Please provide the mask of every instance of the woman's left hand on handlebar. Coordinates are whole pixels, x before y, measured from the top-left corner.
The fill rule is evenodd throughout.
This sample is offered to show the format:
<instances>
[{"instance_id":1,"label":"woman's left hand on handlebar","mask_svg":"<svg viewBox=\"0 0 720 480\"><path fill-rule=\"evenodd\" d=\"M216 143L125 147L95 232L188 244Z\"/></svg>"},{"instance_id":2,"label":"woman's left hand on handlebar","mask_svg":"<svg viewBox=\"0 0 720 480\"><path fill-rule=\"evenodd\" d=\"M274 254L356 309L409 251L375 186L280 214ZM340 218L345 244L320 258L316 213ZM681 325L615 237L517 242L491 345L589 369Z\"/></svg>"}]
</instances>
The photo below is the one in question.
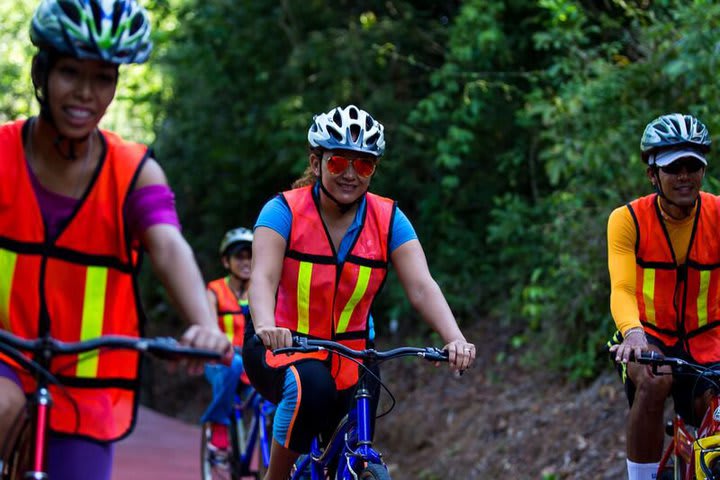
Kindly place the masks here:
<instances>
[{"instance_id":1,"label":"woman's left hand on handlebar","mask_svg":"<svg viewBox=\"0 0 720 480\"><path fill-rule=\"evenodd\" d=\"M444 348L448 353L448 361L451 367L456 370L461 371L465 370L470 367L474 360L476 355L476 350L475 345L463 340L454 340L446 345Z\"/></svg>"}]
</instances>

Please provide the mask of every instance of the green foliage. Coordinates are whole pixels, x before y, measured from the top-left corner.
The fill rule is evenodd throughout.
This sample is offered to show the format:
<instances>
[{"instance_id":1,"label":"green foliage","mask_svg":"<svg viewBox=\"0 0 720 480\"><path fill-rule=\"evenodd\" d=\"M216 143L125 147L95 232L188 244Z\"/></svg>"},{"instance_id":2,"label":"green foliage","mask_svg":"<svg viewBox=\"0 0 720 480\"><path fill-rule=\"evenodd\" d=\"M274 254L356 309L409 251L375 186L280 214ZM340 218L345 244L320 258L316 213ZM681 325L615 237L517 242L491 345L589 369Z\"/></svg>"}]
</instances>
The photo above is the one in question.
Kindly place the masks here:
<instances>
[{"instance_id":1,"label":"green foliage","mask_svg":"<svg viewBox=\"0 0 720 480\"><path fill-rule=\"evenodd\" d=\"M720 113L713 108L718 96L720 4L709 0L680 1L470 0L463 2L403 1L321 1L147 0L154 24L155 52L148 65L123 67L117 99L103 124L131 138L152 142L177 196L183 225L208 278L221 274L215 246L230 226L252 226L263 203L302 174L307 163L306 130L313 115L339 104L357 103L385 124L388 148L371 188L396 200L415 226L433 272L465 329L479 316L513 330L509 347L529 352L525 358L537 365L541 359L575 378L587 378L607 363L603 344L614 328L609 313L605 228L611 210L650 191L637 148L644 125L657 115L677 110L698 115L716 136L720 133ZM0 119L30 114L35 108L29 76L29 59L33 52L26 35L33 2L1 0ZM424 335L393 275L374 313L381 333L393 319L407 335ZM706 184L709 191L720 191L712 156ZM470 329L466 334L477 343L484 341Z\"/></svg>"},{"instance_id":2,"label":"green foliage","mask_svg":"<svg viewBox=\"0 0 720 480\"><path fill-rule=\"evenodd\" d=\"M0 31L0 84L0 122L5 122L21 116L26 117L30 115L31 109L35 101L30 80L30 66L29 59L33 51L28 32L29 21L35 3L28 0L23 1L13 0L0 0L0 16L3 20L3 25Z\"/></svg>"}]
</instances>

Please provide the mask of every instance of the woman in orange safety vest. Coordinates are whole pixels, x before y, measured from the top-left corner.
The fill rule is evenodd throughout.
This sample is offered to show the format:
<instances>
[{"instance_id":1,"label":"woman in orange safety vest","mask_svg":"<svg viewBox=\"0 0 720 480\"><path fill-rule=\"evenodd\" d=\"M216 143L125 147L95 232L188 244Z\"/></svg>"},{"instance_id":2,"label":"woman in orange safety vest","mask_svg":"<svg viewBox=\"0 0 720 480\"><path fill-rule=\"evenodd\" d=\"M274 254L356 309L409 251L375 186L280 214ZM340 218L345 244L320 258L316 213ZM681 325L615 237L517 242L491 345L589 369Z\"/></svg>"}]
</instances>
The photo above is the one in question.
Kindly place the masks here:
<instances>
[{"instance_id":1,"label":"woman in orange safety vest","mask_svg":"<svg viewBox=\"0 0 720 480\"><path fill-rule=\"evenodd\" d=\"M466 369L475 358L475 347L465 339L440 289L430 274L422 248L410 223L394 201L368 192L369 185L385 146L383 126L365 111L351 104L314 117L308 133L310 146L309 165L304 178L295 183L294 188L275 197L265 205L255 225L250 296L252 322L246 336L243 357L246 370L254 387L266 398L278 404L274 420L271 460L265 480L285 480L298 454L309 451L312 437L322 431L328 432L348 410L359 372L356 363L327 356L326 352L274 356L270 350L290 345L292 335L336 340L357 349L372 345L375 333L371 311L373 301L385 280L391 261L411 303L446 342L451 368Z\"/></svg>"},{"instance_id":2,"label":"woman in orange safety vest","mask_svg":"<svg viewBox=\"0 0 720 480\"><path fill-rule=\"evenodd\" d=\"M136 281L142 249L148 252L155 271L181 313L192 325L183 336L184 343L228 353L230 344L212 316L205 297L203 281L188 244L181 235L173 198L163 171L146 146L129 142L97 126L115 96L119 64L144 62L151 52L150 27L146 12L133 0L42 0L33 16L30 34L37 51L32 63L32 79L40 106L40 115L0 126L0 292L0 327L28 339L48 335L64 341L76 341L108 334L139 335L143 330L143 315ZM50 366L53 373L67 384L68 395L51 386L53 401L47 463L49 475L53 480L76 479L110 480L113 442L129 434L134 425L137 400L139 362L136 354L103 351L95 355L57 358ZM32 378L11 363L0 359L0 438L6 438L8 430L25 403L25 393L33 390Z\"/></svg>"}]
</instances>

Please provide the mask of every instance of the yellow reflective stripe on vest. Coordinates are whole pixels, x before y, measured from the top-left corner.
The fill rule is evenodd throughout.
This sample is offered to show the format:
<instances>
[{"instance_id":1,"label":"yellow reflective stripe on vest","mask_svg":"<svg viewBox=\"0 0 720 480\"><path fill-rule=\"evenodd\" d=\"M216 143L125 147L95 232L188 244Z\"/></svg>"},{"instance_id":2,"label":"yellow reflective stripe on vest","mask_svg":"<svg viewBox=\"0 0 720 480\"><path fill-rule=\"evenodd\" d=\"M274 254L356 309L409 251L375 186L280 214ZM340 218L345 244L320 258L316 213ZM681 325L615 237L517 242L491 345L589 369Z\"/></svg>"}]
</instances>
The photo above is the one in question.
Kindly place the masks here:
<instances>
[{"instance_id":1,"label":"yellow reflective stripe on vest","mask_svg":"<svg viewBox=\"0 0 720 480\"><path fill-rule=\"evenodd\" d=\"M298 317L297 332L300 333L307 334L309 331L309 320L310 298L311 280L312 276L313 264L309 262L300 262L298 275L297 298L297 319Z\"/></svg>"},{"instance_id":2,"label":"yellow reflective stripe on vest","mask_svg":"<svg viewBox=\"0 0 720 480\"><path fill-rule=\"evenodd\" d=\"M707 316L708 292L711 274L711 271L703 270L705 271L700 271L700 282L697 303L698 327L706 325L708 320Z\"/></svg>"},{"instance_id":3,"label":"yellow reflective stripe on vest","mask_svg":"<svg viewBox=\"0 0 720 480\"><path fill-rule=\"evenodd\" d=\"M10 311L10 303L11 293L17 257L17 254L8 250L0 249L0 326L6 330L10 330L10 321L9 317Z\"/></svg>"},{"instance_id":4,"label":"yellow reflective stripe on vest","mask_svg":"<svg viewBox=\"0 0 720 480\"><path fill-rule=\"evenodd\" d=\"M230 342L232 342L234 335L234 314L224 314L222 317L224 328L226 335Z\"/></svg>"},{"instance_id":5,"label":"yellow reflective stripe on vest","mask_svg":"<svg viewBox=\"0 0 720 480\"><path fill-rule=\"evenodd\" d=\"M645 314L648 323L655 325L657 324L656 322L654 304L655 280L655 269L643 269L643 285L642 290L645 303Z\"/></svg>"},{"instance_id":6,"label":"yellow reflective stripe on vest","mask_svg":"<svg viewBox=\"0 0 720 480\"><path fill-rule=\"evenodd\" d=\"M98 337L102 334L104 319L105 298L107 283L108 269L104 267L91 266L86 269L85 293L83 305L82 321L80 335L80 340L85 340ZM79 377L96 377L97 375L99 360L98 351L91 351L80 354L76 375Z\"/></svg>"},{"instance_id":7,"label":"yellow reflective stripe on vest","mask_svg":"<svg viewBox=\"0 0 720 480\"><path fill-rule=\"evenodd\" d=\"M353 312L356 306L363 297L367 289L369 283L370 275L372 271L371 267L361 266L359 267L358 278L353 293L345 306L340 316L337 329L337 333L344 333L346 330Z\"/></svg>"}]
</instances>

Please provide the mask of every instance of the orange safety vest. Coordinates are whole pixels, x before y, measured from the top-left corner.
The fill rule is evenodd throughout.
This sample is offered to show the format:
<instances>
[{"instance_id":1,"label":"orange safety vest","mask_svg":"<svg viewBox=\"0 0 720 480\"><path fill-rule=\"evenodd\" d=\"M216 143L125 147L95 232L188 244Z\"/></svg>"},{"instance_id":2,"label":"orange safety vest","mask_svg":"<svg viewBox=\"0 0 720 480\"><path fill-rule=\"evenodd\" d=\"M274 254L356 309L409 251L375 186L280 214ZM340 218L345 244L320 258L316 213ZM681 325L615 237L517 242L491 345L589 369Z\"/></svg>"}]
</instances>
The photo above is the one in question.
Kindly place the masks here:
<instances>
[{"instance_id":1,"label":"orange safety vest","mask_svg":"<svg viewBox=\"0 0 720 480\"><path fill-rule=\"evenodd\" d=\"M369 193L366 194L366 206L360 232L343 263L338 263L337 256L320 214L318 201L312 193L312 185L284 192L281 197L288 205L292 214L292 223L277 294L275 314L276 326L288 328L297 335L334 340L356 349L366 348L369 335L368 320L373 300L384 284L389 262L388 242L395 210L395 201ZM358 379L358 365L333 354L331 368L338 389L346 389L356 384ZM282 366L307 357L327 360L327 352L275 356L268 350L265 361L271 366Z\"/></svg>"},{"instance_id":2,"label":"orange safety vest","mask_svg":"<svg viewBox=\"0 0 720 480\"><path fill-rule=\"evenodd\" d=\"M72 342L109 334L138 336L142 330L143 317L135 278L140 260L139 250L133 247L126 227L123 207L146 156L147 146L126 142L111 132L103 131L106 153L92 179L90 187L67 222L54 238L48 238L25 159L21 132L23 120L0 126L0 280L0 327L24 338L34 338L48 334L58 340ZM56 432L81 436L101 441L112 441L127 435L133 427L137 403L139 356L136 352L94 351L82 355L58 356L51 362L50 370L65 386L65 391L50 386L53 402L49 427ZM34 391L34 380L27 373L19 371L25 392Z\"/></svg>"},{"instance_id":3,"label":"orange safety vest","mask_svg":"<svg viewBox=\"0 0 720 480\"><path fill-rule=\"evenodd\" d=\"M235 346L242 347L243 343L246 318L245 313L247 306L247 300L239 300L228 284L229 278L223 277L210 282L206 287L215 294L219 328L226 334L231 343ZM241 375L241 381L247 385L251 384L244 370Z\"/></svg>"},{"instance_id":4,"label":"orange safety vest","mask_svg":"<svg viewBox=\"0 0 720 480\"><path fill-rule=\"evenodd\" d=\"M685 265L677 265L669 237L663 223L656 194L645 196L628 204L637 232L636 255L636 294L641 322L647 331L668 346L680 343L695 360L702 363L712 363L720 361L720 317L718 310L720 297L720 234L720 197L701 192L698 200L692 235Z\"/></svg>"}]
</instances>

